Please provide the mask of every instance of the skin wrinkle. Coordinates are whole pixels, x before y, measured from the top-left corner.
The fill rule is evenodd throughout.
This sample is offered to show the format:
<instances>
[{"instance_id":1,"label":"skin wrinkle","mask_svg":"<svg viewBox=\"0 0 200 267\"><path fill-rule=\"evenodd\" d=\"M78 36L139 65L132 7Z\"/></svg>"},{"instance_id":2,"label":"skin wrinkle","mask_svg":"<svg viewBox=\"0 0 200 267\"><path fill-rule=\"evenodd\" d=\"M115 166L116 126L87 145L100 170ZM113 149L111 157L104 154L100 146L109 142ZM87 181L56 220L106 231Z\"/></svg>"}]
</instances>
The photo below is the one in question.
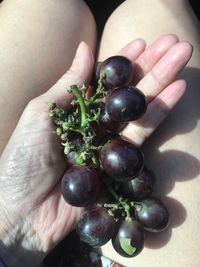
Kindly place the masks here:
<instances>
[{"instance_id":1,"label":"skin wrinkle","mask_svg":"<svg viewBox=\"0 0 200 267\"><path fill-rule=\"evenodd\" d=\"M13 225L13 226L1 240L1 241L3 245L1 245L1 252L3 252L3 255L7 255L7 251L4 249L3 244L6 248L8 246L12 249L9 251L9 255L16 250L16 243L18 243L21 245L17 248L19 253L17 253L15 258L10 256L9 260L9 264L15 264L16 260L22 264L23 264L24 256L25 251L28 250L29 254L32 250L33 252L34 253L40 250L40 252L41 253L37 254L37 258L41 254L46 252L42 246L42 241L32 227L32 221L26 218L26 220L25 220L21 218L17 225ZM21 239L17 238L21 235Z\"/></svg>"},{"instance_id":2,"label":"skin wrinkle","mask_svg":"<svg viewBox=\"0 0 200 267\"><path fill-rule=\"evenodd\" d=\"M35 161L33 161L34 158L30 151L30 147L26 147L26 149L22 148L14 151L15 153L11 155L6 168L5 169L5 174L1 176L1 180L4 180L4 184L9 188L9 195L15 196L14 204L17 201L23 201L24 197L29 196L32 192L35 187L35 182L37 182L37 177L42 175L42 173L45 178L45 169L48 173L51 169L58 168L58 169L62 166L53 153L53 157L45 157L49 160L42 162L39 157L35 157ZM24 169L24 158L28 159L27 156L31 159L27 161L31 164ZM28 188L24 181L27 177L30 182ZM22 177L21 184L17 179L17 183L13 182L18 178L16 177ZM16 157L20 157L17 163L16 165ZM40 166L39 173L38 172L38 166ZM14 189L11 185L15 184ZM26 170L23 173L22 170ZM31 198L34 199L34 197Z\"/></svg>"},{"instance_id":3,"label":"skin wrinkle","mask_svg":"<svg viewBox=\"0 0 200 267\"><path fill-rule=\"evenodd\" d=\"M75 215L74 208L69 206L69 208L67 211L67 216L65 215L66 211L63 207L63 203L64 201L60 193L57 192L52 194L50 200L46 200L46 204L41 207L43 207L39 212L36 210L35 215L38 219L34 218L34 224L33 226L38 235L39 236L43 237L43 242L47 248L52 247L53 244L55 244L58 237L61 233L65 232L65 229L70 229L67 231L71 231L75 224L74 225ZM62 219L66 217L69 218L66 222L64 225ZM45 223L49 221L53 223L49 224ZM51 213L48 212L51 207ZM69 204L64 203L67 205ZM48 216L48 220L47 219Z\"/></svg>"},{"instance_id":4,"label":"skin wrinkle","mask_svg":"<svg viewBox=\"0 0 200 267\"><path fill-rule=\"evenodd\" d=\"M33 219L34 223L33 227L39 236L44 236L48 239L44 242L45 243L47 248L52 246L53 243L52 238L52 234L54 230L54 223L57 217L58 213L57 206L59 202L59 197L58 193L56 197L55 194L52 200L52 201L47 202L47 206L43 205L43 207L40 211L38 216L38 212L36 209L36 213L35 217L40 217L38 218L40 219ZM47 221L53 222L49 225L47 225L46 222L49 222ZM51 208L51 213L49 213L49 211ZM50 217L50 218L48 221L47 218ZM49 237L49 241L48 238L48 236Z\"/></svg>"}]
</instances>

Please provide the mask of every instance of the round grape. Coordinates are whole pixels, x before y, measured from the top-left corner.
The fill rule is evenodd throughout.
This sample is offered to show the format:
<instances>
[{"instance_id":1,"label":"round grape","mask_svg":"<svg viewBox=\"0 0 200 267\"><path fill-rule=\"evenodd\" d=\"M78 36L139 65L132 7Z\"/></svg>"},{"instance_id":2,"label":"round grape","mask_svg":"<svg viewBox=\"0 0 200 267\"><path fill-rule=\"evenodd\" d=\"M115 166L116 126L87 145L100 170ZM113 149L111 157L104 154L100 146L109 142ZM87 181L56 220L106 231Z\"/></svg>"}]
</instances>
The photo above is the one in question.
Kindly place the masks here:
<instances>
[{"instance_id":1,"label":"round grape","mask_svg":"<svg viewBox=\"0 0 200 267\"><path fill-rule=\"evenodd\" d=\"M131 81L133 78L133 69L132 62L127 58L123 56L112 56L103 61L100 66L100 73L104 73L105 75L104 85L109 89L111 89L124 85L128 85Z\"/></svg>"},{"instance_id":2,"label":"round grape","mask_svg":"<svg viewBox=\"0 0 200 267\"><path fill-rule=\"evenodd\" d=\"M120 192L131 200L140 200L150 196L153 191L153 189L155 182L155 176L152 170L148 169L145 166L143 169L137 177L126 183L121 183L120 187Z\"/></svg>"},{"instance_id":3,"label":"round grape","mask_svg":"<svg viewBox=\"0 0 200 267\"><path fill-rule=\"evenodd\" d=\"M94 202L98 195L101 182L96 170L94 169L90 169L85 166L79 166L73 165L75 166L70 167L64 175L62 179L61 187L61 191L64 198L66 202L67 202L73 206L82 207L88 206Z\"/></svg>"},{"instance_id":4,"label":"round grape","mask_svg":"<svg viewBox=\"0 0 200 267\"><path fill-rule=\"evenodd\" d=\"M120 138L120 135L116 133L107 133L106 135L102 136L102 137L99 141L99 145L102 146L108 142L108 141L118 139Z\"/></svg>"},{"instance_id":5,"label":"round grape","mask_svg":"<svg viewBox=\"0 0 200 267\"><path fill-rule=\"evenodd\" d=\"M114 232L116 223L114 219L109 215L107 210L104 208L96 208L87 211L83 214L80 220L77 225L77 232L80 237L81 240L85 242L94 247L98 247L103 245L107 243L111 238Z\"/></svg>"},{"instance_id":6,"label":"round grape","mask_svg":"<svg viewBox=\"0 0 200 267\"><path fill-rule=\"evenodd\" d=\"M147 105L145 97L143 93L138 89L132 86L123 86L111 91L109 95L106 97L105 108L111 119L111 120L119 122L127 122L139 119L145 112L147 108Z\"/></svg>"},{"instance_id":7,"label":"round grape","mask_svg":"<svg viewBox=\"0 0 200 267\"><path fill-rule=\"evenodd\" d=\"M100 160L103 168L106 174L111 177L115 180L125 182L129 181L139 174L143 167L144 162L143 161L143 155L140 149L136 146L124 140L120 139L115 139L117 140L112 140L108 142L104 145L100 151Z\"/></svg>"},{"instance_id":8,"label":"round grape","mask_svg":"<svg viewBox=\"0 0 200 267\"><path fill-rule=\"evenodd\" d=\"M137 217L139 221L143 226L146 230L153 232L158 232L163 230L168 226L169 218L169 214L167 209L159 199L151 197L150 197L141 201L140 206L137 211Z\"/></svg>"},{"instance_id":9,"label":"round grape","mask_svg":"<svg viewBox=\"0 0 200 267\"><path fill-rule=\"evenodd\" d=\"M99 122L100 126L108 132L112 133L116 133L121 131L124 127L125 125L126 124L115 121L113 121L107 112L104 112L101 117Z\"/></svg>"},{"instance_id":10,"label":"round grape","mask_svg":"<svg viewBox=\"0 0 200 267\"><path fill-rule=\"evenodd\" d=\"M144 246L144 233L143 229L139 223L135 220L129 222L125 220L118 222L118 226L112 239L112 243L114 248L121 256L128 257L133 257L139 254L142 250Z\"/></svg>"}]
</instances>

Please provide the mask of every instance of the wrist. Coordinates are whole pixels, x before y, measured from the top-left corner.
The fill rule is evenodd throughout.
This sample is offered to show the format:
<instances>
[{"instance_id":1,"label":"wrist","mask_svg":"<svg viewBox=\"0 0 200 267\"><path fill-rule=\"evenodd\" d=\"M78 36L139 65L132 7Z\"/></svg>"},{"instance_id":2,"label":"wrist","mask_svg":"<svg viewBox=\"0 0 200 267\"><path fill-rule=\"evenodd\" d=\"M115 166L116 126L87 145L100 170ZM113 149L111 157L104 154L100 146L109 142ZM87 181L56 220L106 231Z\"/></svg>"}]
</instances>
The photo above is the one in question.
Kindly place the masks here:
<instances>
[{"instance_id":1,"label":"wrist","mask_svg":"<svg viewBox=\"0 0 200 267\"><path fill-rule=\"evenodd\" d=\"M5 263L9 267L35 267L39 266L42 261L46 255L41 246L41 243L36 233L35 234L32 230L31 224L26 221L21 220L21 222L11 228L1 229L0 236L0 256Z\"/></svg>"}]
</instances>

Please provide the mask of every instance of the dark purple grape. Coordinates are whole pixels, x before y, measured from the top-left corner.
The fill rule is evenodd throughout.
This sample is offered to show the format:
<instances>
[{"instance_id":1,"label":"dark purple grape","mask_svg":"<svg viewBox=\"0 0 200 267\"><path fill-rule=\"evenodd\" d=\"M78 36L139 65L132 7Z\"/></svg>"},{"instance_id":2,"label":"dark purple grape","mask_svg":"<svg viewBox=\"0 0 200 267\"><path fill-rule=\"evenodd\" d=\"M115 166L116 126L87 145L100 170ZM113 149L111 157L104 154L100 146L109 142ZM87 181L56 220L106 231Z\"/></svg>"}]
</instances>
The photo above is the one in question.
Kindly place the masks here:
<instances>
[{"instance_id":1,"label":"dark purple grape","mask_svg":"<svg viewBox=\"0 0 200 267\"><path fill-rule=\"evenodd\" d=\"M158 232L163 230L168 226L169 218L169 214L167 209L159 199L151 197L152 198L147 198L141 201L141 206L137 211L137 217L138 221L142 224L145 229L152 232Z\"/></svg>"},{"instance_id":2,"label":"dark purple grape","mask_svg":"<svg viewBox=\"0 0 200 267\"><path fill-rule=\"evenodd\" d=\"M100 182L99 192L97 196L96 200L91 206L92 208L97 207L102 207L102 204L108 203L112 201L112 196L109 191L106 185L102 182L101 184ZM101 179L102 177L102 172L101 174Z\"/></svg>"},{"instance_id":3,"label":"dark purple grape","mask_svg":"<svg viewBox=\"0 0 200 267\"><path fill-rule=\"evenodd\" d=\"M142 250L144 246L144 233L143 229L140 224L136 221L134 220L130 222L124 220L118 222L118 226L112 239L112 243L114 248L121 256L128 257L133 257L139 254Z\"/></svg>"},{"instance_id":4,"label":"dark purple grape","mask_svg":"<svg viewBox=\"0 0 200 267\"><path fill-rule=\"evenodd\" d=\"M61 187L61 191L65 201L72 205L72 206L83 207L87 206L93 203L98 195L101 182L96 170L94 169L90 169L85 166L79 166L73 165L75 166L70 167L64 175L62 179Z\"/></svg>"},{"instance_id":5,"label":"dark purple grape","mask_svg":"<svg viewBox=\"0 0 200 267\"><path fill-rule=\"evenodd\" d=\"M109 141L112 140L119 139L120 137L120 135L116 133L107 133L106 135L102 136L102 137L99 141L99 145L103 146L105 144Z\"/></svg>"},{"instance_id":6,"label":"dark purple grape","mask_svg":"<svg viewBox=\"0 0 200 267\"><path fill-rule=\"evenodd\" d=\"M78 156L76 151L79 151L82 147L84 143L82 135L78 133L71 132L67 134L67 138L70 139L71 144L74 146L74 150L67 153L65 155L67 162L67 164L69 167L76 164L76 157ZM62 138L62 136L61 137L62 141L66 141L67 139ZM65 134L63 134L64 138L65 136Z\"/></svg>"},{"instance_id":7,"label":"dark purple grape","mask_svg":"<svg viewBox=\"0 0 200 267\"><path fill-rule=\"evenodd\" d=\"M115 121L112 120L107 112L103 113L101 117L99 123L101 127L102 125L102 129L103 127L107 132L114 133L120 132L124 127L125 125L126 124Z\"/></svg>"},{"instance_id":8,"label":"dark purple grape","mask_svg":"<svg viewBox=\"0 0 200 267\"><path fill-rule=\"evenodd\" d=\"M105 108L111 119L111 120L119 122L127 122L139 119L145 112L147 108L147 105L145 97L143 93L138 89L132 86L123 86L111 91L109 95L106 97Z\"/></svg>"},{"instance_id":9,"label":"dark purple grape","mask_svg":"<svg viewBox=\"0 0 200 267\"><path fill-rule=\"evenodd\" d=\"M143 154L139 148L133 144L121 139L115 139L117 140L112 140L107 142L102 148L100 152L100 160L103 168L106 174L111 177L115 180L123 182L125 182L129 181L139 174L143 167L144 162L143 161Z\"/></svg>"},{"instance_id":10,"label":"dark purple grape","mask_svg":"<svg viewBox=\"0 0 200 267\"><path fill-rule=\"evenodd\" d=\"M105 75L105 79L104 84L108 89L112 89L120 86L127 85L130 83L133 78L133 68L132 63L128 58L121 56L112 56L103 61L100 66L100 73L104 73Z\"/></svg>"},{"instance_id":11,"label":"dark purple grape","mask_svg":"<svg viewBox=\"0 0 200 267\"><path fill-rule=\"evenodd\" d=\"M155 176L152 170L148 169L145 166L143 169L137 177L126 183L121 183L120 188L120 193L124 195L130 199L131 200L140 200L145 198L149 196L153 192L153 188L155 183Z\"/></svg>"},{"instance_id":12,"label":"dark purple grape","mask_svg":"<svg viewBox=\"0 0 200 267\"><path fill-rule=\"evenodd\" d=\"M81 240L87 243L92 246L97 247L101 246L107 243L111 238L114 232L116 223L114 219L109 215L107 210L104 208L96 208L87 211L83 214L80 220L77 225L77 232L80 237Z\"/></svg>"}]
</instances>

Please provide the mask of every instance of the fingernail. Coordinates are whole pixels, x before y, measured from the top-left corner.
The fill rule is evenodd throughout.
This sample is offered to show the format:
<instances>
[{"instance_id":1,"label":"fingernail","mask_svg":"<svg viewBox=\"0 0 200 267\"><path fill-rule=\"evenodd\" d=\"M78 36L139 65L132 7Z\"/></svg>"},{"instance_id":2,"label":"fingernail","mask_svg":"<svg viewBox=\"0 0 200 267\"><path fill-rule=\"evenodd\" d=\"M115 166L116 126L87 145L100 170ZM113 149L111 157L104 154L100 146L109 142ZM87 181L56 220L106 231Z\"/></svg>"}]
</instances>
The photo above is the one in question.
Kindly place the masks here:
<instances>
[{"instance_id":1,"label":"fingernail","mask_svg":"<svg viewBox=\"0 0 200 267\"><path fill-rule=\"evenodd\" d=\"M146 42L143 38L137 38L139 39L135 39L144 43L146 43Z\"/></svg>"},{"instance_id":2,"label":"fingernail","mask_svg":"<svg viewBox=\"0 0 200 267\"><path fill-rule=\"evenodd\" d=\"M136 41L143 44L144 45L146 45L146 41L142 38L139 38L134 41Z\"/></svg>"}]
</instances>

